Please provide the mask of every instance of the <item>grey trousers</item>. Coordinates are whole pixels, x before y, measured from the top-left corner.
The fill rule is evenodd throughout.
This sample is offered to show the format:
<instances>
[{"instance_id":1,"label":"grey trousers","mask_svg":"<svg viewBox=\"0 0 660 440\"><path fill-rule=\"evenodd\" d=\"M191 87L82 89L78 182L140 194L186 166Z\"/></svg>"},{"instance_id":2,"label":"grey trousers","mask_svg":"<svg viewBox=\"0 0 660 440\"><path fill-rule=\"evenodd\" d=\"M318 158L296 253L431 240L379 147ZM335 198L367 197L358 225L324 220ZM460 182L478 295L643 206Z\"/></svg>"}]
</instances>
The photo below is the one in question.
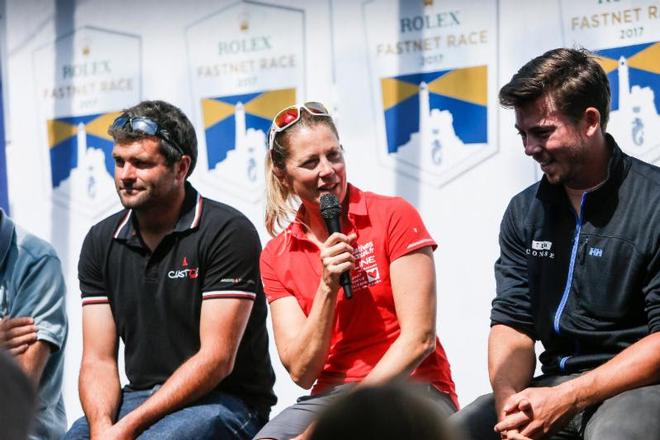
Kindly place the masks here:
<instances>
[{"instance_id":1,"label":"grey trousers","mask_svg":"<svg viewBox=\"0 0 660 440\"><path fill-rule=\"evenodd\" d=\"M298 399L295 404L285 409L263 427L253 439L261 439L288 440L303 432L334 400L351 389L355 384L344 384L324 394L313 396L304 396ZM411 385L430 398L438 406L438 413L446 417L456 411L454 404L449 396L436 390L430 385L422 384Z\"/></svg>"},{"instance_id":2,"label":"grey trousers","mask_svg":"<svg viewBox=\"0 0 660 440\"><path fill-rule=\"evenodd\" d=\"M559 431L546 438L552 440L660 440L660 383L627 391L606 400L577 414ZM499 440L500 436L492 429L497 422L493 394L487 394L479 398L449 418L450 422L463 433L465 440ZM541 376L533 380L530 386L537 387L554 386L577 376L575 375L567 376Z\"/></svg>"}]
</instances>

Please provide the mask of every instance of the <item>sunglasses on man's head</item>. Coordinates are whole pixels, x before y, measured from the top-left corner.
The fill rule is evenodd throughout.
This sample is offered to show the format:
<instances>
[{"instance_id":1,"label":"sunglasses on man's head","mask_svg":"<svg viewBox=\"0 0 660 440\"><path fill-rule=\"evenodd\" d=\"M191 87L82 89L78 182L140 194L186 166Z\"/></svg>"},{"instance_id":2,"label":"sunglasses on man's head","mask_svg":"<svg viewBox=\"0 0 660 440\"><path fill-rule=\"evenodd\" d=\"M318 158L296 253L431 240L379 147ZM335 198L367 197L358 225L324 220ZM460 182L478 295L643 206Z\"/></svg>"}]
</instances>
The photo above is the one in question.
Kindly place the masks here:
<instances>
[{"instance_id":1,"label":"sunglasses on man's head","mask_svg":"<svg viewBox=\"0 0 660 440\"><path fill-rule=\"evenodd\" d=\"M273 120L269 134L269 149L272 149L276 134L282 132L296 123L301 117L301 112L303 109L313 115L324 116L331 117L331 116L326 108L322 103L316 102L307 102L303 104L287 107L277 113Z\"/></svg>"},{"instance_id":2,"label":"sunglasses on man's head","mask_svg":"<svg viewBox=\"0 0 660 440\"><path fill-rule=\"evenodd\" d=\"M182 148L170 136L168 131L160 127L158 123L147 117L131 117L124 115L122 115L116 118L111 127L114 129L123 129L128 125L131 131L139 132L151 136L155 136L164 140L173 147L181 154L185 154Z\"/></svg>"}]
</instances>

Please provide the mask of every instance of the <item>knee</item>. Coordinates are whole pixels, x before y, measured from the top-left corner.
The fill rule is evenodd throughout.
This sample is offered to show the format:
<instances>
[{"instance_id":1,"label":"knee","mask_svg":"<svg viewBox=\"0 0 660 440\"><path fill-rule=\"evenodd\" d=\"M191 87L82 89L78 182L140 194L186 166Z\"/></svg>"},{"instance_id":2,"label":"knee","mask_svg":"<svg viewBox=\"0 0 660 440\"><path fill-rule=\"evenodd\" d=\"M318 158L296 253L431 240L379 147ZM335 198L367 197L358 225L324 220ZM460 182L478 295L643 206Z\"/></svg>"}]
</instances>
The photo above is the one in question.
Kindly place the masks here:
<instances>
[{"instance_id":1,"label":"knee","mask_svg":"<svg viewBox=\"0 0 660 440\"><path fill-rule=\"evenodd\" d=\"M622 420L614 419L603 419L585 431L585 440L619 440L623 439L630 440L649 440L649 431L646 426L636 425L632 425Z\"/></svg>"},{"instance_id":2,"label":"knee","mask_svg":"<svg viewBox=\"0 0 660 440\"><path fill-rule=\"evenodd\" d=\"M65 434L61 440L87 440L90 438L89 433L89 428L85 417L81 417L73 423L71 427Z\"/></svg>"},{"instance_id":3,"label":"knee","mask_svg":"<svg viewBox=\"0 0 660 440\"><path fill-rule=\"evenodd\" d=\"M481 440L494 439L499 439L499 436L492 430L497 421L494 404L494 399L491 393L480 397L470 404L449 417L449 423L467 439Z\"/></svg>"},{"instance_id":4,"label":"knee","mask_svg":"<svg viewBox=\"0 0 660 440\"><path fill-rule=\"evenodd\" d=\"M605 401L595 411L587 423L585 430L585 439L600 440L617 440L621 439L632 440L647 440L660 431L660 390L660 385L654 385L627 391Z\"/></svg>"},{"instance_id":5,"label":"knee","mask_svg":"<svg viewBox=\"0 0 660 440\"><path fill-rule=\"evenodd\" d=\"M496 416L494 406L494 399L491 393L479 397L474 401L449 417L452 423L461 424L479 424L482 422L493 422L493 426L496 420Z\"/></svg>"},{"instance_id":6,"label":"knee","mask_svg":"<svg viewBox=\"0 0 660 440\"><path fill-rule=\"evenodd\" d=\"M248 414L234 413L219 405L189 407L171 414L158 421L142 434L141 439L150 440L176 440L185 438L204 439L224 438L239 439L251 439L256 432L252 423L252 416Z\"/></svg>"}]
</instances>

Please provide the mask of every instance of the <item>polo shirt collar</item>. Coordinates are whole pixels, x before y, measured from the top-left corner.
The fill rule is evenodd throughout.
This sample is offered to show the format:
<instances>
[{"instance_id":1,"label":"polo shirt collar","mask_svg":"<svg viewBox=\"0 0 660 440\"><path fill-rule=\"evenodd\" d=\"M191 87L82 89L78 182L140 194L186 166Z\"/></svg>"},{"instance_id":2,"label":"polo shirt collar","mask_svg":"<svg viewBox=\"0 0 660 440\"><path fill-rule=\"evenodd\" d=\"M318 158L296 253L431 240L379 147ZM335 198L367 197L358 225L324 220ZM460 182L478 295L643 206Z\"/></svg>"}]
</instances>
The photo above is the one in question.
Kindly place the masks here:
<instances>
[{"instance_id":1,"label":"polo shirt collar","mask_svg":"<svg viewBox=\"0 0 660 440\"><path fill-rule=\"evenodd\" d=\"M363 191L349 183L347 184L348 203L348 220L354 225L355 218L368 215L365 197ZM289 226L286 231L286 233L297 239L305 239L305 231L303 219L305 215L305 209L304 205L301 205L293 222Z\"/></svg>"},{"instance_id":2,"label":"polo shirt collar","mask_svg":"<svg viewBox=\"0 0 660 440\"><path fill-rule=\"evenodd\" d=\"M178 233L197 228L200 222L203 206L203 198L188 181L185 184L185 195L180 214L174 229L174 232ZM118 226L112 236L116 239L130 242L134 240L139 243L137 231L135 223L137 221L132 209L125 211Z\"/></svg>"},{"instance_id":3,"label":"polo shirt collar","mask_svg":"<svg viewBox=\"0 0 660 440\"><path fill-rule=\"evenodd\" d=\"M366 202L364 192L349 183L348 186L348 193L349 197L348 206L348 217L353 218L359 216L366 216L368 215Z\"/></svg>"},{"instance_id":4,"label":"polo shirt collar","mask_svg":"<svg viewBox=\"0 0 660 440\"><path fill-rule=\"evenodd\" d=\"M175 232L182 232L197 228L199 225L201 217L203 205L203 197L194 189L190 183L186 181L185 188L185 196L180 216L175 227Z\"/></svg>"},{"instance_id":5,"label":"polo shirt collar","mask_svg":"<svg viewBox=\"0 0 660 440\"><path fill-rule=\"evenodd\" d=\"M2 267L7 256L10 248L15 228L13 221L8 217L4 211L0 207L0 268Z\"/></svg>"}]
</instances>

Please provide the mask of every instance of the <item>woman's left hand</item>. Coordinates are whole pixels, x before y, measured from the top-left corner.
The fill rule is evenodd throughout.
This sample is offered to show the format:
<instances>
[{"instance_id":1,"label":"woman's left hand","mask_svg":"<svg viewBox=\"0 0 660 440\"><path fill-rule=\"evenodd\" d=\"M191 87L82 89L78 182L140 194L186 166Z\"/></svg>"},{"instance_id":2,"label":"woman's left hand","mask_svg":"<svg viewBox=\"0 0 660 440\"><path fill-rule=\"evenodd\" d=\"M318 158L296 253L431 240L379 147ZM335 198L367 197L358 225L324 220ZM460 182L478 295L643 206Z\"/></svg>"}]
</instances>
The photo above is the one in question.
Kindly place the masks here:
<instances>
[{"instance_id":1,"label":"woman's left hand","mask_svg":"<svg viewBox=\"0 0 660 440\"><path fill-rule=\"evenodd\" d=\"M353 255L353 248L351 244L356 238L356 234L352 233L347 235L340 233L333 233L328 238L321 246L320 257L323 267L322 282L335 293L339 288L339 278L342 273L354 269L355 259Z\"/></svg>"}]
</instances>

